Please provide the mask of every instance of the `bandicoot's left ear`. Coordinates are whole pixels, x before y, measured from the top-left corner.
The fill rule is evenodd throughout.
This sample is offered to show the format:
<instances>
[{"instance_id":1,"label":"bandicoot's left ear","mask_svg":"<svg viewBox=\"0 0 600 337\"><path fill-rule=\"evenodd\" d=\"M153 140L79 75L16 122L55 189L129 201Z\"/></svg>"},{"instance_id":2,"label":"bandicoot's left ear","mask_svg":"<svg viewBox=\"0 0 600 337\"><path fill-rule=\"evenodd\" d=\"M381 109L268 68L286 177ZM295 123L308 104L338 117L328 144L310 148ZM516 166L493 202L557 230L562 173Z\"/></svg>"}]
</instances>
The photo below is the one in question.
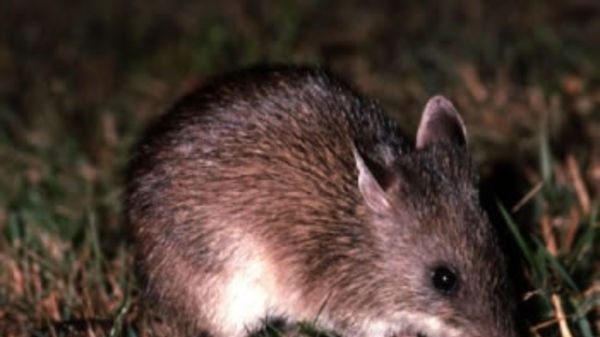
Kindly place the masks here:
<instances>
[{"instance_id":1,"label":"bandicoot's left ear","mask_svg":"<svg viewBox=\"0 0 600 337\"><path fill-rule=\"evenodd\" d=\"M362 155L357 148L353 145L352 149L354 156L358 173L358 187L366 204L371 210L377 214L382 215L390 214L392 211L392 205L394 198L394 191L397 190L400 183L400 175L384 165L377 163Z\"/></svg>"},{"instance_id":2,"label":"bandicoot's left ear","mask_svg":"<svg viewBox=\"0 0 600 337\"><path fill-rule=\"evenodd\" d=\"M422 149L434 144L445 142L452 143L464 147L467 145L467 135L465 126L463 121L451 102L443 96L439 95L429 99L424 109L418 129L416 139L416 149Z\"/></svg>"}]
</instances>

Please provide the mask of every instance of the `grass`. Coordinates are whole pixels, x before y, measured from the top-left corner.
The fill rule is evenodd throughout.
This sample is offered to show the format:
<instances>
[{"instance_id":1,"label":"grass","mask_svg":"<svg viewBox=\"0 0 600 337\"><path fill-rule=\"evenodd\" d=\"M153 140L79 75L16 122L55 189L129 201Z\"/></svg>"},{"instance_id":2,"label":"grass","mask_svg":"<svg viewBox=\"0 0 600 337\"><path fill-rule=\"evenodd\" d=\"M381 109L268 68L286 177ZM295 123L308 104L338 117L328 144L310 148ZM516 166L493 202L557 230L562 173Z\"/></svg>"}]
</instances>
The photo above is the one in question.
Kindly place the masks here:
<instances>
[{"instance_id":1,"label":"grass","mask_svg":"<svg viewBox=\"0 0 600 337\"><path fill-rule=\"evenodd\" d=\"M532 1L525 3L485 3L476 0L404 2L397 4L331 1L275 2L225 1L218 5L201 2L88 1L84 4L63 2L61 6L30 0L0 4L0 336L136 336L169 335L158 317L142 308L122 218L123 174L131 147L145 125L168 107L171 102L212 74L257 62L304 62L325 64L343 74L398 114L406 130L414 130L421 106L430 94L441 92L455 100L468 124L474 156L481 165L483 190L489 195L491 217L499 219L517 245L523 283L522 305L530 336L590 337L600 335L600 250L599 227L600 197L600 10L595 2Z\"/></svg>"}]
</instances>

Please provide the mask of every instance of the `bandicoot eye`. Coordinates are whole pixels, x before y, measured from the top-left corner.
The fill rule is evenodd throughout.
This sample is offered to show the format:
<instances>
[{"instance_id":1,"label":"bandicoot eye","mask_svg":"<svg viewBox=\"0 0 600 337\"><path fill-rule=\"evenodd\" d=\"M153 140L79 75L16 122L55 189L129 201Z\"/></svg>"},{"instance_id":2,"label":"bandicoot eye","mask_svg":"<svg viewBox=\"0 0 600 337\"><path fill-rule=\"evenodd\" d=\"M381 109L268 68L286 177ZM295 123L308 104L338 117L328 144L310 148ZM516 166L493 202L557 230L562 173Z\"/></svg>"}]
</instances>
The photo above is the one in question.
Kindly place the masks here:
<instances>
[{"instance_id":1,"label":"bandicoot eye","mask_svg":"<svg viewBox=\"0 0 600 337\"><path fill-rule=\"evenodd\" d=\"M455 295L459 288L459 279L457 274L452 267L444 265L435 267L432 271L431 276L432 285L442 294L446 296Z\"/></svg>"}]
</instances>

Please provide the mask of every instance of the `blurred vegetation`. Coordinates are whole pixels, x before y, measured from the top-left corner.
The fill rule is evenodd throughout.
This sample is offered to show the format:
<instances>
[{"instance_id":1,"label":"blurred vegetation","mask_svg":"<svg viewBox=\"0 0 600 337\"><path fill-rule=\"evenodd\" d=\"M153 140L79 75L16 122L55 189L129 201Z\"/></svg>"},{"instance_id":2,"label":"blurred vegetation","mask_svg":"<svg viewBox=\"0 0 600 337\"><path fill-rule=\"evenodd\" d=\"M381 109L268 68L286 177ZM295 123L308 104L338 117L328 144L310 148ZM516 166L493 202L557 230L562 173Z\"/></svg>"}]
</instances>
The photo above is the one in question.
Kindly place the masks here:
<instances>
[{"instance_id":1,"label":"blurred vegetation","mask_svg":"<svg viewBox=\"0 0 600 337\"><path fill-rule=\"evenodd\" d=\"M146 336L167 334L157 317L141 308L125 234L122 213L123 174L135 139L150 120L162 113L178 96L203 83L209 75L259 62L288 62L326 65L350 79L362 90L378 98L398 116L408 133L415 129L420 110L429 95L442 92L456 102L469 126L472 150L482 169L483 202L517 249L512 251L523 283L522 316L531 336L600 336L600 248L599 229L600 161L600 3L596 1L493 1L473 0L372 2L331 0L285 1L224 0L220 1L136 1L101 0L77 1L7 0L0 2L0 336L108 335Z\"/></svg>"}]
</instances>

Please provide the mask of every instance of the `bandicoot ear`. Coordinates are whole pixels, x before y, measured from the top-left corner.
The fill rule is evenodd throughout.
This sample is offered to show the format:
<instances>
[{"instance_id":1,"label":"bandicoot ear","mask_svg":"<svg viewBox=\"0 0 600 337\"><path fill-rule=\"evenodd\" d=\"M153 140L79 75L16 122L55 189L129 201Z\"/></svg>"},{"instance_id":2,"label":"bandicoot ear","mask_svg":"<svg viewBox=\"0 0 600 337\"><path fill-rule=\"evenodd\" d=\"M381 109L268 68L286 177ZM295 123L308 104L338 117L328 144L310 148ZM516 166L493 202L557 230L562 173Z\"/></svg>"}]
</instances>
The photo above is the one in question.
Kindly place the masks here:
<instances>
[{"instance_id":1,"label":"bandicoot ear","mask_svg":"<svg viewBox=\"0 0 600 337\"><path fill-rule=\"evenodd\" d=\"M381 215L390 212L392 207L392 200L393 196L389 193L393 186L398 185L398 177L392 173L388 168L381 165L360 154L354 145L352 148L358 172L358 186L365 202L370 209L374 212Z\"/></svg>"},{"instance_id":2,"label":"bandicoot ear","mask_svg":"<svg viewBox=\"0 0 600 337\"><path fill-rule=\"evenodd\" d=\"M451 102L443 96L439 95L429 99L424 109L418 129L416 139L416 149L422 149L434 144L445 142L452 143L461 146L466 147L467 143L467 135L465 126L463 121Z\"/></svg>"}]
</instances>

